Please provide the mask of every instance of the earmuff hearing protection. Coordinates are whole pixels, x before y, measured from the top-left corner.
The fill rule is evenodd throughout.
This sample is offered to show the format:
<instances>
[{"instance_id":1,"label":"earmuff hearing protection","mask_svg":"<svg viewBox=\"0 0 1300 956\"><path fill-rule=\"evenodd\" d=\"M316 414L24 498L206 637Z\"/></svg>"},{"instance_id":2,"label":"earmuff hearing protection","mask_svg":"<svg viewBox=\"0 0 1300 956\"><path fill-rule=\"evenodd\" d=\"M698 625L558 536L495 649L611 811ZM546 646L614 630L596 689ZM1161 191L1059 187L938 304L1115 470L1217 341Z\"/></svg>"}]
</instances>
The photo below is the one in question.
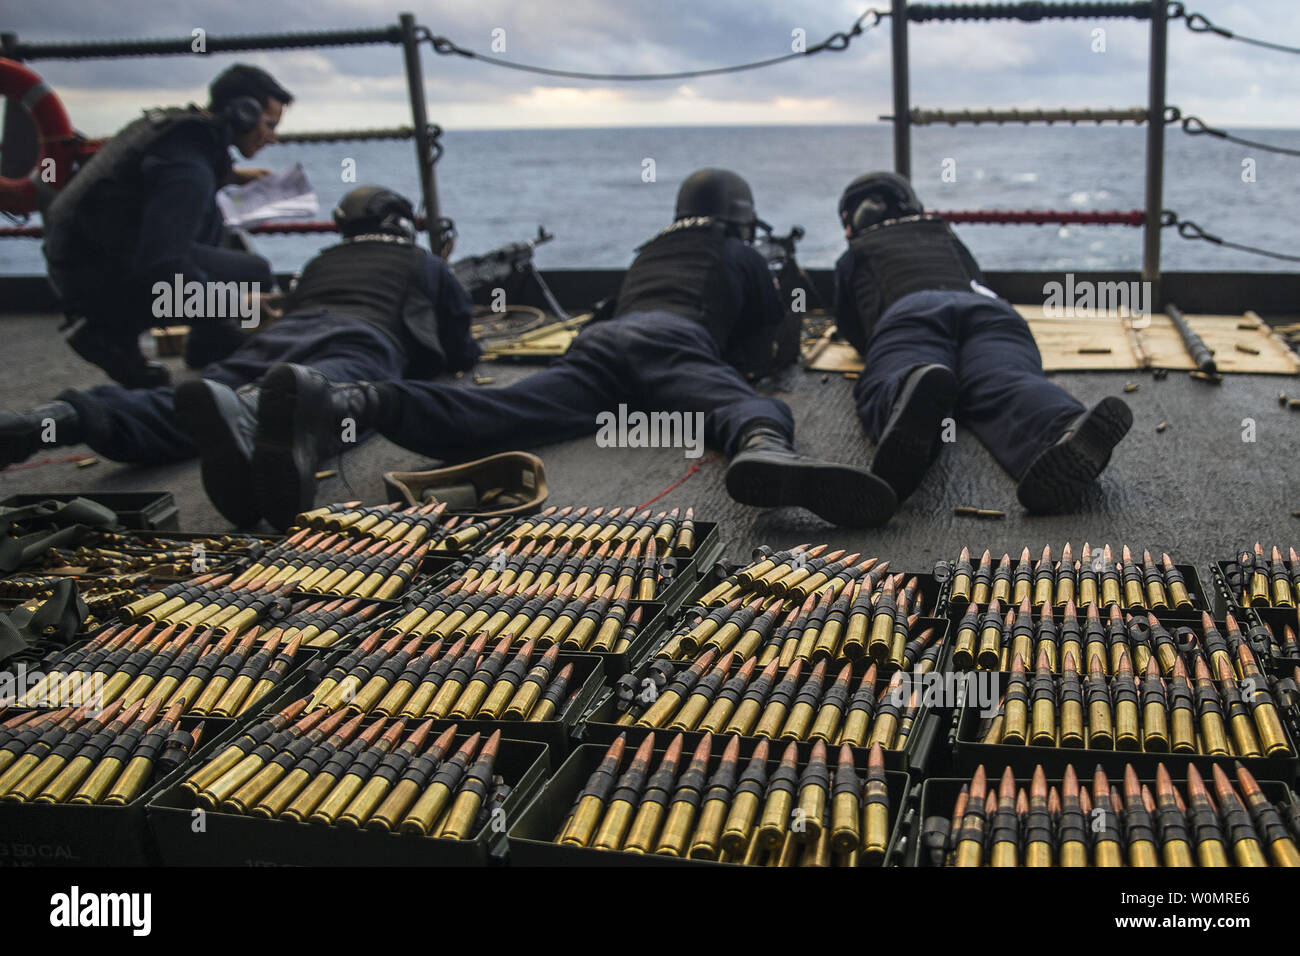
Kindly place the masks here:
<instances>
[{"instance_id":1,"label":"earmuff hearing protection","mask_svg":"<svg viewBox=\"0 0 1300 956\"><path fill-rule=\"evenodd\" d=\"M264 106L253 96L241 96L233 99L223 108L222 112L230 126L232 133L236 135L241 135L255 129L260 121Z\"/></svg>"}]
</instances>

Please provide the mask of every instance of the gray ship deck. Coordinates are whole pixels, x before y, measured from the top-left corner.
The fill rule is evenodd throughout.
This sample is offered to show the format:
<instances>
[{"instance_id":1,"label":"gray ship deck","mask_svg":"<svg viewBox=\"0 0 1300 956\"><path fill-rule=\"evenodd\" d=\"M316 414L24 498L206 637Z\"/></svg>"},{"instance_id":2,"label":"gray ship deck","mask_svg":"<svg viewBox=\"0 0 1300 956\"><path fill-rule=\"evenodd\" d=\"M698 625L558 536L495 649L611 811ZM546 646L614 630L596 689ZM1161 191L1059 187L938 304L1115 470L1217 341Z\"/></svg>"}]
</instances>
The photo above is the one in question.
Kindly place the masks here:
<instances>
[{"instance_id":1,"label":"gray ship deck","mask_svg":"<svg viewBox=\"0 0 1300 956\"><path fill-rule=\"evenodd\" d=\"M796 508L764 511L732 503L721 486L726 460L706 452L699 471L656 502L656 507L694 505L698 518L720 522L729 556L742 556L758 543L826 542L890 559L918 571L968 545L1001 551L1041 544L1124 543L1164 550L1201 568L1256 539L1285 545L1300 542L1300 478L1296 465L1300 417L1277 403L1278 391L1298 391L1292 378L1232 375L1216 388L1175 372L1159 382L1146 373L1086 373L1053 376L1087 404L1120 391L1127 380L1141 383L1139 391L1124 396L1134 409L1135 425L1080 514L1030 518L1017 504L1013 483L969 431L960 430L921 486L884 529L839 530ZM602 450L589 438L537 449L546 462L552 503L624 505L644 502L683 477L692 463L677 449ZM227 526L204 496L195 461L142 469L104 461L86 469L67 462L0 472L0 498L23 491L168 490L175 495L184 529L219 529ZM50 398L65 387L85 387L104 381L103 374L80 360L60 341L52 315L0 316L6 343L0 407L18 409ZM868 461L871 450L852 410L851 383L840 376L789 372L776 392L794 408L800 448L843 461ZM338 476L319 483L318 502L361 498L373 504L382 500L381 472L425 465L425 461L378 437L324 467L339 468ZM499 386L529 374L530 366L495 363L481 367ZM990 520L953 516L956 504L1006 510L1006 519ZM1243 419L1256 422L1257 442L1243 442ZM87 451L82 447L50 450L59 457ZM168 361L177 375L188 374L174 358Z\"/></svg>"}]
</instances>

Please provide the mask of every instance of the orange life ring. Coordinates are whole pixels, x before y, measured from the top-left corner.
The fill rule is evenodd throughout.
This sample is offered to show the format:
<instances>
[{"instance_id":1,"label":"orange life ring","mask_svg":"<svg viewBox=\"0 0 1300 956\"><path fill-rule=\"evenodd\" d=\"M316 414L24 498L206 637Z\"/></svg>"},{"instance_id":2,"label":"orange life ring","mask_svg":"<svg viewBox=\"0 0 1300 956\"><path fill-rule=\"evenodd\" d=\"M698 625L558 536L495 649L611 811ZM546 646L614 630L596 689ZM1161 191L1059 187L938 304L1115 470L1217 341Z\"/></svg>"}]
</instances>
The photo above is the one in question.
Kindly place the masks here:
<instances>
[{"instance_id":1,"label":"orange life ring","mask_svg":"<svg viewBox=\"0 0 1300 956\"><path fill-rule=\"evenodd\" d=\"M53 90L41 77L16 61L0 58L0 94L20 104L31 116L37 128L41 149L39 158L31 173L24 177L0 177L0 210L17 214L35 212L40 206L39 200L41 192L58 190L69 180L77 151L77 138L62 104ZM53 160L52 171L46 160Z\"/></svg>"}]
</instances>

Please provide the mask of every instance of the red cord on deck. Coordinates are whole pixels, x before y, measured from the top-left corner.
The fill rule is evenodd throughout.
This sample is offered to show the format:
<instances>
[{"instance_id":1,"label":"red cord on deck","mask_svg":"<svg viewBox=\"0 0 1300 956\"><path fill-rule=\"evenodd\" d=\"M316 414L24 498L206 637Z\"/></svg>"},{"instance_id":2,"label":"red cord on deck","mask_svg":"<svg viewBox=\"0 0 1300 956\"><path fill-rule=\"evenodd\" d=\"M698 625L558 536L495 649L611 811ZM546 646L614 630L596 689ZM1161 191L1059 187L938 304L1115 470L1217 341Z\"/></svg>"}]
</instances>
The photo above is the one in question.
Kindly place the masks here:
<instances>
[{"instance_id":1,"label":"red cord on deck","mask_svg":"<svg viewBox=\"0 0 1300 956\"><path fill-rule=\"evenodd\" d=\"M683 476L650 499L637 506L638 511L647 507L677 488L708 464L720 457L720 453L716 453L710 457L692 465Z\"/></svg>"}]
</instances>

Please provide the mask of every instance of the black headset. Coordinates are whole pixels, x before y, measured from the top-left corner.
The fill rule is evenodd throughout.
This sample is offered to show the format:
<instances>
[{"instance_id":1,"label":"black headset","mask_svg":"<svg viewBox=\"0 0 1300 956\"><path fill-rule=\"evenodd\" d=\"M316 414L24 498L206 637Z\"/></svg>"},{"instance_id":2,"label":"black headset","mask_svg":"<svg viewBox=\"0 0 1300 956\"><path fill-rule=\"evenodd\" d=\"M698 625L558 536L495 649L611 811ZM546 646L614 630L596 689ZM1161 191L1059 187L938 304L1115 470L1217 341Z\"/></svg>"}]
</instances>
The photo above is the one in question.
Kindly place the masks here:
<instances>
[{"instance_id":1,"label":"black headset","mask_svg":"<svg viewBox=\"0 0 1300 956\"><path fill-rule=\"evenodd\" d=\"M234 135L241 135L251 131L257 127L260 122L263 111L263 105L256 97L246 95L233 98L222 108L221 113L229 124L231 131Z\"/></svg>"},{"instance_id":2,"label":"black headset","mask_svg":"<svg viewBox=\"0 0 1300 956\"><path fill-rule=\"evenodd\" d=\"M332 212L333 220L341 233L348 234L348 226L355 223L358 228L373 228L383 232L397 233L409 240L414 240L416 214L409 200L394 191L380 187L360 187L344 197ZM365 197L361 209L357 211L355 194L361 190L372 190Z\"/></svg>"}]
</instances>

